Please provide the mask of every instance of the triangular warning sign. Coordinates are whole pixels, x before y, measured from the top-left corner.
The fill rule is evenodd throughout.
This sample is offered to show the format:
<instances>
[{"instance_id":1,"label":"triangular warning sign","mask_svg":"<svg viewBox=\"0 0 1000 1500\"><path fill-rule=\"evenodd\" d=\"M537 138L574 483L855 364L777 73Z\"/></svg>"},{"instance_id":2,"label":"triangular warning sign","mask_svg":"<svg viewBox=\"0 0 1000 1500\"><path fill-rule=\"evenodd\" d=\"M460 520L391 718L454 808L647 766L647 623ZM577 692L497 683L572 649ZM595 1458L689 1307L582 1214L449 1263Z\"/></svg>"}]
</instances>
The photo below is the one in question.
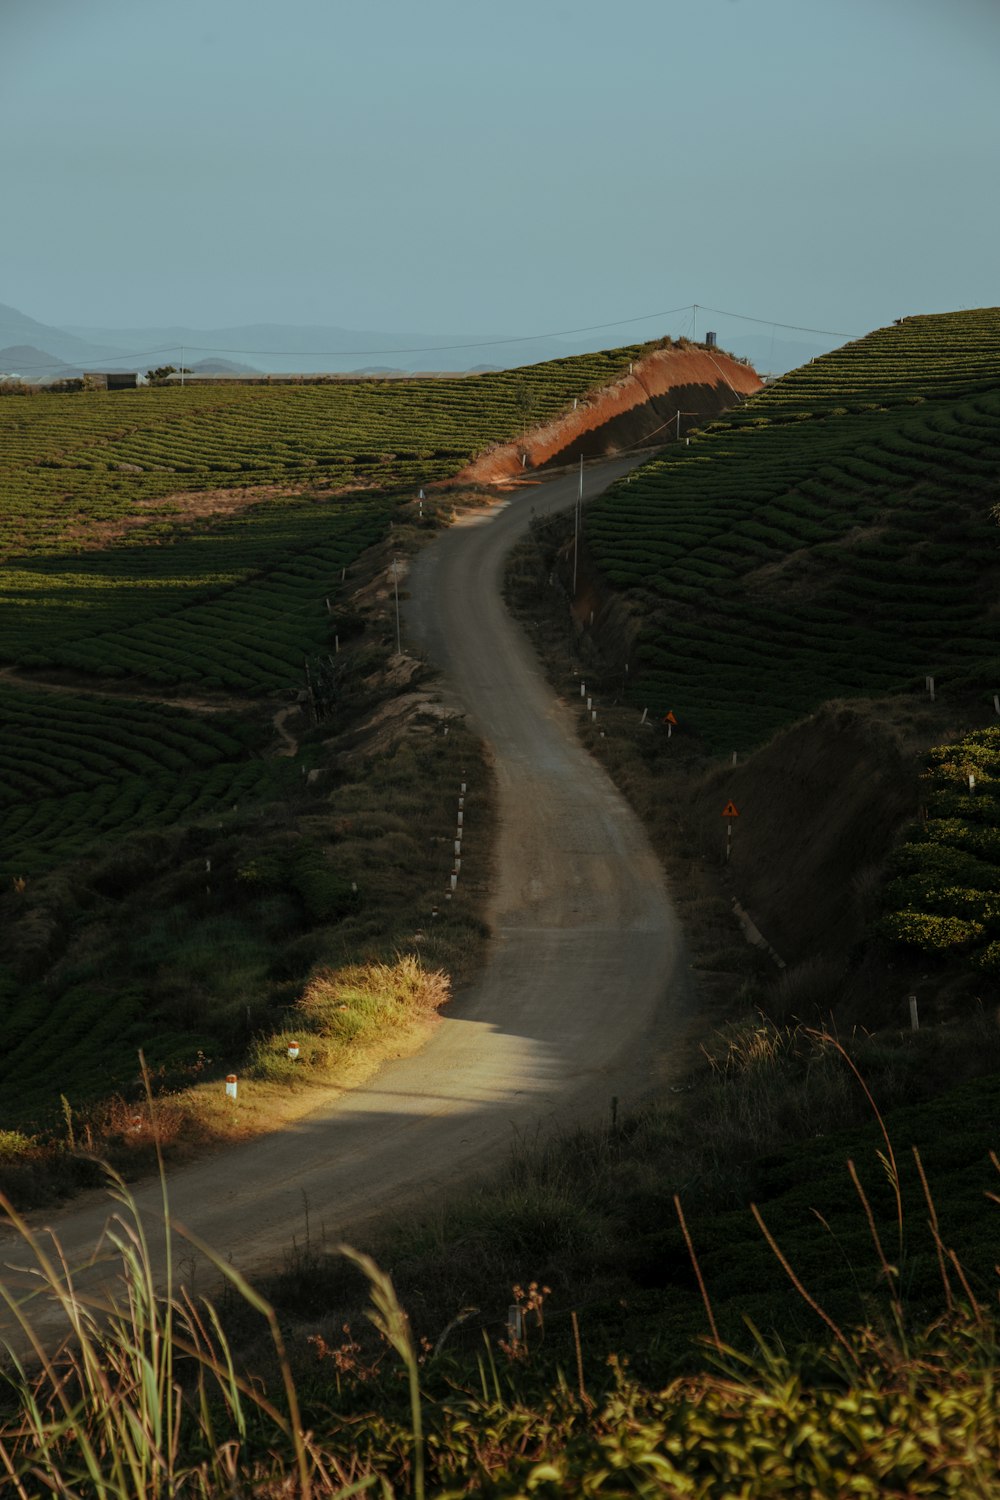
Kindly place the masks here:
<instances>
[{"instance_id":1,"label":"triangular warning sign","mask_svg":"<svg viewBox=\"0 0 1000 1500\"><path fill-rule=\"evenodd\" d=\"M740 815L734 803L730 800L723 811L723 816L727 818L737 817Z\"/></svg>"},{"instance_id":2,"label":"triangular warning sign","mask_svg":"<svg viewBox=\"0 0 1000 1500\"><path fill-rule=\"evenodd\" d=\"M678 722L672 710L670 710L663 716L663 722L673 725L677 725Z\"/></svg>"}]
</instances>

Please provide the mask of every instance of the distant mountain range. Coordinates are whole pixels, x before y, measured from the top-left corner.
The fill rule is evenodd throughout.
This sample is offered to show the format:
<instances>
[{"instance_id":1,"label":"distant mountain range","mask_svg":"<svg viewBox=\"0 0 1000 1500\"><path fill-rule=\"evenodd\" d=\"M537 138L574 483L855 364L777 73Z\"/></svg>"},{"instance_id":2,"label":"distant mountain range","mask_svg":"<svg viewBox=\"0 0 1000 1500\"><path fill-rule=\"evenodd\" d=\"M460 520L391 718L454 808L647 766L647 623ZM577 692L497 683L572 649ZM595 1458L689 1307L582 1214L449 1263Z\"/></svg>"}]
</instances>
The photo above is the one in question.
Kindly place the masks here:
<instances>
[{"instance_id":1,"label":"distant mountain range","mask_svg":"<svg viewBox=\"0 0 1000 1500\"><path fill-rule=\"evenodd\" d=\"M169 325L129 329L47 325L0 303L0 375L16 373L26 381L43 383L76 375L85 370L144 370L168 363L208 373L377 373L507 368L609 347L609 336L568 339L546 337L518 339L493 335L461 336L362 331L330 326L255 324L208 329ZM748 359L762 373L782 373L835 346L752 335L724 342L728 351ZM622 343L635 335L620 334Z\"/></svg>"}]
</instances>

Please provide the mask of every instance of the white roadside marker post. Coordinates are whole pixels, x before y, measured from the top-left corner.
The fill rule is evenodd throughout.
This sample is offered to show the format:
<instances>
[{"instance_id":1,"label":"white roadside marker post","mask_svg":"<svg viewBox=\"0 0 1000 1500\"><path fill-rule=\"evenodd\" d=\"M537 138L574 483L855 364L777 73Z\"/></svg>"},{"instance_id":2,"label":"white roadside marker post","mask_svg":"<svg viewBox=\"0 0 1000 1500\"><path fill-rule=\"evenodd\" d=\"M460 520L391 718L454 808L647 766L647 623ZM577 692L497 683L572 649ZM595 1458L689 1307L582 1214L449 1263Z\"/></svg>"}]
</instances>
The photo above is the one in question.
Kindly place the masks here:
<instances>
[{"instance_id":1,"label":"white roadside marker post","mask_svg":"<svg viewBox=\"0 0 1000 1500\"><path fill-rule=\"evenodd\" d=\"M225 1088L226 1088L226 1097L236 1102L238 1088L237 1075L231 1073L227 1075Z\"/></svg>"}]
</instances>

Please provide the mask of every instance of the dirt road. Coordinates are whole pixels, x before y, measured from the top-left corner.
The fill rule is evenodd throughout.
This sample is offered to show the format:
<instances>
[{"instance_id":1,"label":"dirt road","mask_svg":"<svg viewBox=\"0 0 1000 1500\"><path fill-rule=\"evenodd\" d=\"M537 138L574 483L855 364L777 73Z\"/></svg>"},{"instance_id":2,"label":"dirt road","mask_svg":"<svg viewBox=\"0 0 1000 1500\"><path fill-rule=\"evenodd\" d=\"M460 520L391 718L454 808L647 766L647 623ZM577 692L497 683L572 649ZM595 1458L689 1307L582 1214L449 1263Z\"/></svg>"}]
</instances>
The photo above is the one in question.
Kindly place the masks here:
<instances>
[{"instance_id":1,"label":"dirt road","mask_svg":"<svg viewBox=\"0 0 1000 1500\"><path fill-rule=\"evenodd\" d=\"M504 555L537 513L572 506L577 482L574 476L518 492L510 502L455 526L419 556L410 577L405 626L411 642L444 667L450 694L492 746L499 789L499 838L490 918L494 934L487 969L452 1005L419 1054L387 1064L369 1084L342 1095L281 1131L169 1174L172 1213L243 1270L275 1263L294 1236L303 1238L306 1204L314 1237L322 1230L330 1244L379 1211L404 1209L444 1186L469 1178L508 1149L516 1134L585 1116L606 1117L612 1095L628 1099L648 1080L654 1047L685 1009L686 985L678 930L657 864L634 814L576 740L571 715L552 697L526 640L500 603L500 574ZM75 1261L95 1245L108 1212L107 1200L97 1194L34 1221L51 1224ZM593 468L585 480L593 494L631 464L621 460ZM144 1212L156 1216L160 1187L153 1183L137 1193ZM0 1263L11 1258L13 1231L0 1229ZM467 858L474 858L476 827L465 829Z\"/></svg>"}]
</instances>

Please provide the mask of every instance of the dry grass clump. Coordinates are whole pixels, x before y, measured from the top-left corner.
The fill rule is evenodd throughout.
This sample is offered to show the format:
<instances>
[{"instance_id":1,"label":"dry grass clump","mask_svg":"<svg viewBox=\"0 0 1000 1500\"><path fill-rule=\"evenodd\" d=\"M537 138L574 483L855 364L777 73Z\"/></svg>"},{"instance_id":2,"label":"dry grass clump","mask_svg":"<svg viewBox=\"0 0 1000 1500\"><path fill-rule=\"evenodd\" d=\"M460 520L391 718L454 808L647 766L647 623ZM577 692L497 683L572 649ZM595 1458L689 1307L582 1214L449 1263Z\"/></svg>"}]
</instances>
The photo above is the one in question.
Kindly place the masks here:
<instances>
[{"instance_id":1,"label":"dry grass clump","mask_svg":"<svg viewBox=\"0 0 1000 1500\"><path fill-rule=\"evenodd\" d=\"M335 1069L351 1050L358 1050L376 1041L383 1045L444 1005L450 997L450 979L444 971L426 969L416 954L399 955L393 963L374 961L318 971L309 979L284 1031L256 1041L251 1048L248 1071L253 1078L272 1080L303 1072L305 1068ZM294 1040L300 1044L299 1058L293 1063L287 1056L288 1043Z\"/></svg>"}]
</instances>

